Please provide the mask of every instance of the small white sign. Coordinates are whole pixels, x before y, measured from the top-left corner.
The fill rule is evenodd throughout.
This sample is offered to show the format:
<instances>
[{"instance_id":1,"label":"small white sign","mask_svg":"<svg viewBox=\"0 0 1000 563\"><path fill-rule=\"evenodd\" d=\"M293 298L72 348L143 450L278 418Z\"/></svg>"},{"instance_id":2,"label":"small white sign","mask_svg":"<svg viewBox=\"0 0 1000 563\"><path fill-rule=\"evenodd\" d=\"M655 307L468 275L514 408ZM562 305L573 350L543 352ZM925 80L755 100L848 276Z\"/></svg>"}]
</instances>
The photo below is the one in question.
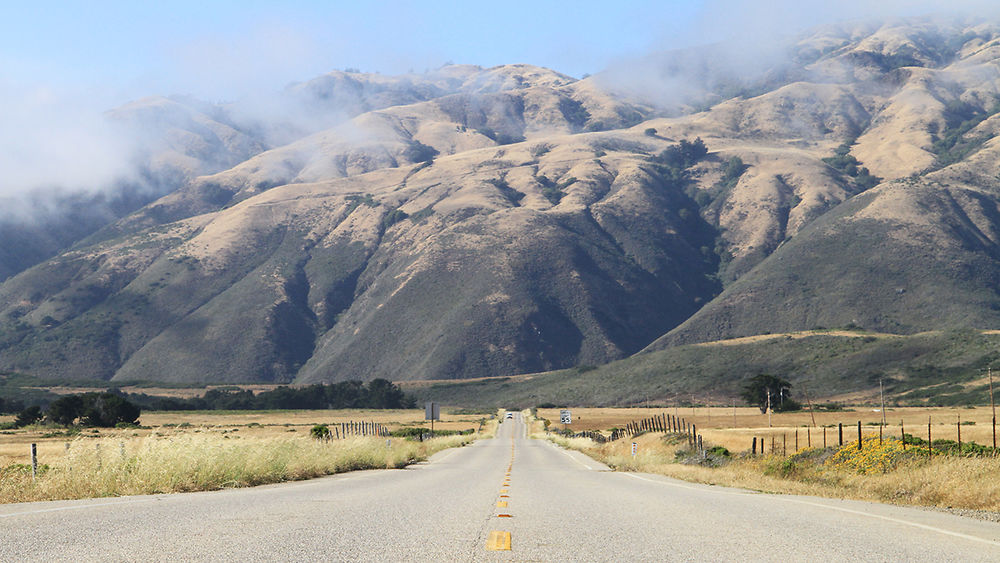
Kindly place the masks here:
<instances>
[{"instance_id":1,"label":"small white sign","mask_svg":"<svg viewBox=\"0 0 1000 563\"><path fill-rule=\"evenodd\" d=\"M631 447L631 454L633 457L636 456L637 452L637 447L638 447L636 442L632 442Z\"/></svg>"},{"instance_id":2,"label":"small white sign","mask_svg":"<svg viewBox=\"0 0 1000 563\"><path fill-rule=\"evenodd\" d=\"M560 419L562 424L566 425L571 424L572 418L570 410L565 409L560 411Z\"/></svg>"}]
</instances>

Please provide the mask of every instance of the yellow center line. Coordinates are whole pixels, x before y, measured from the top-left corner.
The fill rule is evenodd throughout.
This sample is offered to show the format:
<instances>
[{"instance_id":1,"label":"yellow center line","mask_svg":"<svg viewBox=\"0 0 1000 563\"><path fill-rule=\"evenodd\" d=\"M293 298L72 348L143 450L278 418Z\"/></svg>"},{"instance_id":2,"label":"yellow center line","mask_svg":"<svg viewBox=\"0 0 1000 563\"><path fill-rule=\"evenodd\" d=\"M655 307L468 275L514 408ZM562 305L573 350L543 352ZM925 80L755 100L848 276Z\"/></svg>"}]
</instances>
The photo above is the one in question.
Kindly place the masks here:
<instances>
[{"instance_id":1,"label":"yellow center line","mask_svg":"<svg viewBox=\"0 0 1000 563\"><path fill-rule=\"evenodd\" d=\"M501 488L500 493L506 493L509 491L506 489L502 489Z\"/></svg>"},{"instance_id":2,"label":"yellow center line","mask_svg":"<svg viewBox=\"0 0 1000 563\"><path fill-rule=\"evenodd\" d=\"M511 550L511 533L504 531L491 531L487 539L486 546L486 550L493 551Z\"/></svg>"},{"instance_id":3,"label":"yellow center line","mask_svg":"<svg viewBox=\"0 0 1000 563\"><path fill-rule=\"evenodd\" d=\"M507 508L508 506L508 502L506 501L498 501L497 503L497 507L500 508Z\"/></svg>"}]
</instances>

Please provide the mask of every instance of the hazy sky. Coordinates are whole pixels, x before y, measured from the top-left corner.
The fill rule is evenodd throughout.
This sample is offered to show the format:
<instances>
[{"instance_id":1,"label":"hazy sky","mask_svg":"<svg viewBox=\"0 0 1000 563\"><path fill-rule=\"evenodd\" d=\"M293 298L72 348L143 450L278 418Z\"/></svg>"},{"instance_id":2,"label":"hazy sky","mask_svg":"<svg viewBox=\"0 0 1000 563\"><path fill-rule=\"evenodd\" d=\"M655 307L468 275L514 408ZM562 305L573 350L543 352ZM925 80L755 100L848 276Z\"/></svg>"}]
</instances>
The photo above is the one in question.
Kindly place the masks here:
<instances>
[{"instance_id":1,"label":"hazy sky","mask_svg":"<svg viewBox=\"0 0 1000 563\"><path fill-rule=\"evenodd\" d=\"M421 71L449 61L486 66L522 62L547 66L574 76L600 71L614 60L655 50L712 42L737 33L786 31L827 20L873 12L922 12L940 3L917 0L880 2L877 9L858 1L640 0L552 2L547 0L490 2L449 1L389 2L303 0L280 2L249 0L196 0L144 1L77 0L0 1L3 16L0 20L0 85L11 87L45 86L57 92L71 89L114 104L147 94L188 93L213 101L238 97L255 88L279 89L290 81L307 79L333 69L354 68L385 73Z\"/></svg>"},{"instance_id":2,"label":"hazy sky","mask_svg":"<svg viewBox=\"0 0 1000 563\"><path fill-rule=\"evenodd\" d=\"M995 6L998 0L879 0L876 7L873 0L644 0L588 1L511 0L494 2L432 0L410 2L310 0L271 1L247 0L0 0L0 170L0 196L33 184L100 183L118 172L120 145L97 142L103 111L147 95L189 94L211 102L238 100L256 92L276 92L290 82L307 80L330 70L349 68L392 74L435 68L448 61L489 66L511 63L532 63L575 76L598 72L615 62L653 52L732 39L747 47L820 23L867 16L912 15L958 7L976 13Z\"/></svg>"}]
</instances>

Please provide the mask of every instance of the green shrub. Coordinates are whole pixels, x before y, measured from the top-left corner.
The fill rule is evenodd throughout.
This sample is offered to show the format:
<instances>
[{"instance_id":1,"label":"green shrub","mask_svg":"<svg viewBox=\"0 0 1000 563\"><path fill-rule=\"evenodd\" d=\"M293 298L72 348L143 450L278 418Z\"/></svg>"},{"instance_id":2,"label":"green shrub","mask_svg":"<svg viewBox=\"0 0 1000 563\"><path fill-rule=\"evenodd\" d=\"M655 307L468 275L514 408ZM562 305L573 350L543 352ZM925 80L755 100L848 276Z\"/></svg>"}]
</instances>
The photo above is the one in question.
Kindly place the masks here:
<instances>
[{"instance_id":1,"label":"green shrub","mask_svg":"<svg viewBox=\"0 0 1000 563\"><path fill-rule=\"evenodd\" d=\"M310 431L311 436L316 439L330 439L331 432L328 426L324 424L319 424L312 427Z\"/></svg>"}]
</instances>

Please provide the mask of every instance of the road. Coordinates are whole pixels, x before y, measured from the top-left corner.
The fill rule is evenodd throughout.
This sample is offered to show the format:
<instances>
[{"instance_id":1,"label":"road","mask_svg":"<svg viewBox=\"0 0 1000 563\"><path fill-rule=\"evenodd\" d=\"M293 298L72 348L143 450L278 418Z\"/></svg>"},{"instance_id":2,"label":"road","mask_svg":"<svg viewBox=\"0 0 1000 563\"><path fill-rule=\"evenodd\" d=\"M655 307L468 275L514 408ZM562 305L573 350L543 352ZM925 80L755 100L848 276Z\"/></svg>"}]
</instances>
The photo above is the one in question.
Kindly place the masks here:
<instances>
[{"instance_id":1,"label":"road","mask_svg":"<svg viewBox=\"0 0 1000 563\"><path fill-rule=\"evenodd\" d=\"M401 470L365 471L288 484L200 493L0 505L0 561L719 561L1000 561L1000 525L931 511L860 502L761 494L719 487L700 486L653 475L616 473L580 453L564 451L546 442L526 438L524 425L518 417L502 424L496 438L437 454L429 462Z\"/></svg>"}]
</instances>

